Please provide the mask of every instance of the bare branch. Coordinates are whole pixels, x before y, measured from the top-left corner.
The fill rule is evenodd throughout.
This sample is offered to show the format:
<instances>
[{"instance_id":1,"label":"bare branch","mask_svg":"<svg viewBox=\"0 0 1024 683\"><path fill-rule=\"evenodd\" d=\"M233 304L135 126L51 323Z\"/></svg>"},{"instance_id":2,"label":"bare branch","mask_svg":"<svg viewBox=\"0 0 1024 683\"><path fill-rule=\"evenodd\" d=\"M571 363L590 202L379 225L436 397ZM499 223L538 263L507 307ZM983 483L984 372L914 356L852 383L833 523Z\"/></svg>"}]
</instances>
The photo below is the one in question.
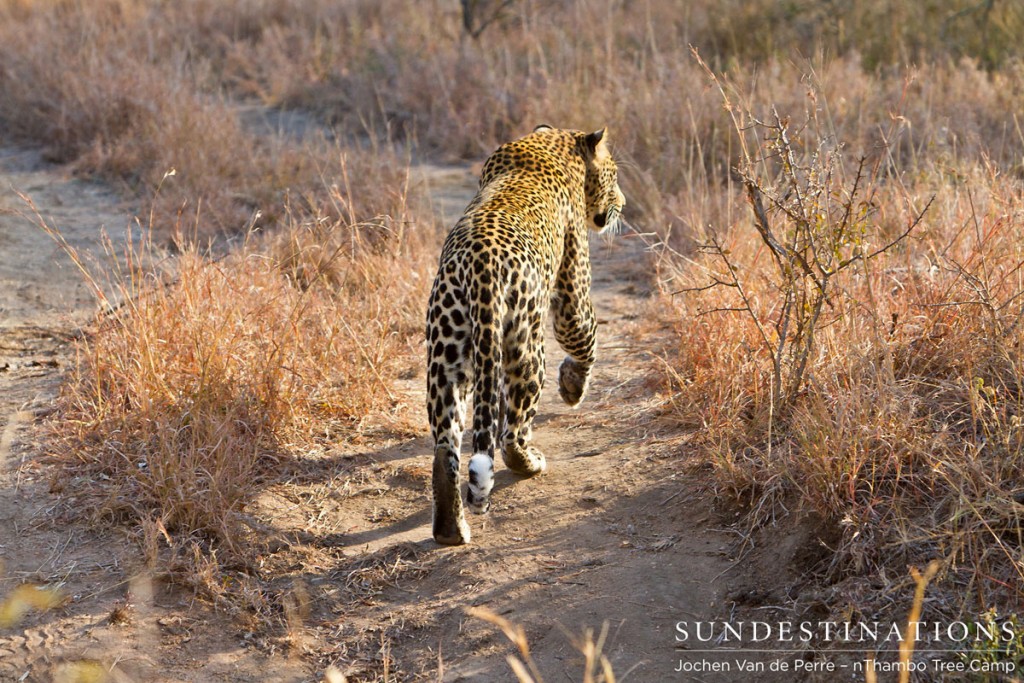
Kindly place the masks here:
<instances>
[{"instance_id":1,"label":"bare branch","mask_svg":"<svg viewBox=\"0 0 1024 683\"><path fill-rule=\"evenodd\" d=\"M817 277L804 257L799 253L779 243L777 239L770 229L766 213L761 198L763 192L754 180L745 175L743 177L756 217L755 226L765 243L771 250L777 261L781 271L787 277L791 277L792 263L796 263L804 274L808 276L821 291L826 284ZM780 205L778 201L772 197L772 201Z\"/></svg>"},{"instance_id":2,"label":"bare branch","mask_svg":"<svg viewBox=\"0 0 1024 683\"><path fill-rule=\"evenodd\" d=\"M762 191L753 179L744 174L743 178L755 216L755 226L765 243L770 249L781 267L783 267L784 259L788 261L790 252L778 242L771 230L768 218L762 200Z\"/></svg>"},{"instance_id":3,"label":"bare branch","mask_svg":"<svg viewBox=\"0 0 1024 683\"><path fill-rule=\"evenodd\" d=\"M721 286L729 287L733 288L737 287L736 283L723 281L718 279L714 279L709 284L698 287L688 287L673 291L669 294L673 296L684 293L701 292L706 291Z\"/></svg>"},{"instance_id":4,"label":"bare branch","mask_svg":"<svg viewBox=\"0 0 1024 683\"><path fill-rule=\"evenodd\" d=\"M859 254L853 256L841 262L834 272L840 271L855 262L861 260L869 260L887 251L905 239L919 224L935 199L936 195L932 195L925 207L922 210L903 232L884 246L879 248L867 255Z\"/></svg>"},{"instance_id":5,"label":"bare branch","mask_svg":"<svg viewBox=\"0 0 1024 683\"><path fill-rule=\"evenodd\" d=\"M863 172L867 159L866 155L861 155L858 160L858 165L853 185L849 194L849 200L846 204L844 213L841 219L841 225L845 227L851 224L852 213L855 199L857 195L861 181L863 180Z\"/></svg>"},{"instance_id":6,"label":"bare branch","mask_svg":"<svg viewBox=\"0 0 1024 683\"><path fill-rule=\"evenodd\" d=\"M716 237L712 237L712 241L718 250L718 254L725 264L732 278L739 296L746 309L750 314L752 320L761 337L763 343L773 359L776 359L777 349L772 343L760 319L755 312L748 296L743 286L738 274L738 270L729 258L727 253L719 244Z\"/></svg>"},{"instance_id":7,"label":"bare branch","mask_svg":"<svg viewBox=\"0 0 1024 683\"><path fill-rule=\"evenodd\" d=\"M742 307L717 307L713 309L706 310L698 312L698 317L702 317L710 314L728 312L744 312L753 315L753 312L748 307L744 306Z\"/></svg>"}]
</instances>

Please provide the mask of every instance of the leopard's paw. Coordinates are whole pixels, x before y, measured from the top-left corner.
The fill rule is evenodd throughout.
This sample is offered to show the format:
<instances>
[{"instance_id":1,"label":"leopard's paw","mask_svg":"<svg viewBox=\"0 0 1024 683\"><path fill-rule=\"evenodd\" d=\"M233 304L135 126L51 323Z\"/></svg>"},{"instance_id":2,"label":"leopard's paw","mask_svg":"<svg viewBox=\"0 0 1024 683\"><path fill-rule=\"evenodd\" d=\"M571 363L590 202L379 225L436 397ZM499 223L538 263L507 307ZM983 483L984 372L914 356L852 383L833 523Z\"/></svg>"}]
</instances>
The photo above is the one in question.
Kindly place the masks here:
<instances>
[{"instance_id":1,"label":"leopard's paw","mask_svg":"<svg viewBox=\"0 0 1024 683\"><path fill-rule=\"evenodd\" d=\"M581 402L589 386L590 372L570 357L566 357L560 365L558 381L559 394L564 402L570 406L575 407Z\"/></svg>"}]
</instances>

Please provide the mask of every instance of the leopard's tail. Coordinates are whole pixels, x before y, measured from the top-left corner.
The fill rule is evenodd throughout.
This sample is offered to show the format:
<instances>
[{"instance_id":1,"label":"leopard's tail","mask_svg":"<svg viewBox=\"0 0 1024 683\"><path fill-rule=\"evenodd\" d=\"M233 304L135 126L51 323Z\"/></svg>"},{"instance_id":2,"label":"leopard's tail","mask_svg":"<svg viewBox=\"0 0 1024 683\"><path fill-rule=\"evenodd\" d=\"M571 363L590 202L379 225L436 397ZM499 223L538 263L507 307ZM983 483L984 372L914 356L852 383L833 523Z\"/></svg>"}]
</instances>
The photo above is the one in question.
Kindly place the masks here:
<instances>
[{"instance_id":1,"label":"leopard's tail","mask_svg":"<svg viewBox=\"0 0 1024 683\"><path fill-rule=\"evenodd\" d=\"M502 327L506 307L500 284L502 280L498 269L482 255L476 265L478 273L470 286L470 319L472 324L474 381L474 405L472 429L473 455L469 464L469 479L467 502L471 510L478 513L486 512L489 506L489 498L493 485L493 463L504 420L502 405L504 386L502 355Z\"/></svg>"}]
</instances>

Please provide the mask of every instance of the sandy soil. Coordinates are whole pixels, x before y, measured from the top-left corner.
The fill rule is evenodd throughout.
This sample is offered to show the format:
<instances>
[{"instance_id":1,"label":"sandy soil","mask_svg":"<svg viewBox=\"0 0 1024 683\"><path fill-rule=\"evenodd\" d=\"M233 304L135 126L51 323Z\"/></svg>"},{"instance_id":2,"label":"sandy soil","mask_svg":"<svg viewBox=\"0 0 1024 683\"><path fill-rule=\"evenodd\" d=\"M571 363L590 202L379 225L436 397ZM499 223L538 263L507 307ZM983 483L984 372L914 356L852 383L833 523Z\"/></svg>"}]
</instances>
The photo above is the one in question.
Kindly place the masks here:
<instances>
[{"instance_id":1,"label":"sandy soil","mask_svg":"<svg viewBox=\"0 0 1024 683\"><path fill-rule=\"evenodd\" d=\"M408 433L384 435L297 460L277 483L262 491L248 512L273 541L258 578L296 604L287 635L276 624L255 630L195 599L188 591L145 577L136 543L123 528L98 529L83 524L48 488L48 473L37 461L35 424L48 411L71 352L70 341L94 303L68 259L32 221L14 213L25 209L10 187L26 192L74 246L96 250L101 226L122 235L129 214L112 193L44 165L33 152L3 148L0 158L0 464L0 597L25 581L59 584L69 598L61 609L30 615L14 629L0 630L0 681L48 681L82 661L96 661L118 681L320 681L326 664L336 664L351 680L512 681L505 656L514 650L493 626L465 615L466 606L483 606L523 626L538 666L547 681L582 680L582 661L569 636L608 625L603 647L621 681L739 680L743 677L676 674L680 659L696 657L676 648L675 622L728 617L738 594L784 589L800 579L788 566L813 540L796 530L738 564L736 536L699 488L700 471L686 462L686 436L659 428L643 416L654 395L644 376L653 359L635 326L648 302L649 268L642 242L633 235L593 242L594 296L600 320L600 359L591 393L579 410L566 409L549 383L535 431L536 443L548 454L549 472L523 481L499 466L490 514L471 518L475 543L463 548L438 548L429 535L430 446L424 420L417 418ZM475 182L469 169L422 167L420 177L449 223L471 196ZM424 403L422 372L396 388L415 409ZM549 339L547 376L554 377L562 355Z\"/></svg>"}]
</instances>

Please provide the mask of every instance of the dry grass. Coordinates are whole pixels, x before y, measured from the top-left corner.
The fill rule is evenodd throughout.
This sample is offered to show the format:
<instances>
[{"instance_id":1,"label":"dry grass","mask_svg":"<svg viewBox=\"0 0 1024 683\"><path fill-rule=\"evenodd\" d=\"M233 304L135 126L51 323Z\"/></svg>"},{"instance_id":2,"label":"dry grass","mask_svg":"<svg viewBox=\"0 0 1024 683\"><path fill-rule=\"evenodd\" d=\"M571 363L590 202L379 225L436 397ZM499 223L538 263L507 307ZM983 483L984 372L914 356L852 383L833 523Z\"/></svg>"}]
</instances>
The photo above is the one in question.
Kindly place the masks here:
<instances>
[{"instance_id":1,"label":"dry grass","mask_svg":"<svg viewBox=\"0 0 1024 683\"><path fill-rule=\"evenodd\" d=\"M736 137L720 116L720 103L688 51L693 43L713 65L728 65L733 74L749 73L750 100L786 111L804 110L808 82L819 82L834 134L851 144L871 144L902 95L904 73L887 65L920 58L917 76L899 112L910 126L892 153L903 163L984 151L1000 164L1020 165L1022 145L1012 114L1021 110L1024 72L1015 36L1022 17L1006 2L984 17L966 11L975 4L957 0L946 13L899 2L910 28L956 26L925 45L877 33L877 16L892 3L860 3L836 16L796 2L781 16L774 3L691 4L683 11L671 3L651 2L636 7L579 0L565 3L514 2L478 41L465 37L457 4L296 2L290 1L155 4L142 0L42 3L0 2L0 44L6 68L0 75L5 95L0 117L12 134L49 143L56 158L74 160L79 169L125 180L150 194L168 168L178 169L177 185L160 193L167 224L182 203L204 201L204 219L217 229L240 229L258 207L270 226L280 213L282 187L312 193L338 172L313 146L300 150L251 135L240 127L231 102L239 98L314 111L341 135L404 140L444 158L476 158L541 121L587 129L609 124L620 156L627 160L624 180L634 214L642 213L655 225L690 231L718 218L736 219L720 190L737 158ZM778 31L738 30L754 19L778 23ZM773 35L770 46L748 37ZM887 68L870 73L882 59Z\"/></svg>"},{"instance_id":2,"label":"dry grass","mask_svg":"<svg viewBox=\"0 0 1024 683\"><path fill-rule=\"evenodd\" d=\"M336 149L315 135L304 142L258 135L244 128L237 114L237 104L224 94L210 63L200 57L204 38L195 32L207 13L188 14L189 8L131 0L28 2L10 0L0 3L0 88L6 93L0 104L0 120L8 138L45 144L49 159L72 163L77 172L101 177L120 185L141 199L161 239L183 222L201 237L244 231L258 211L257 226L275 227L287 221L283 214L287 195L314 196L326 203L324 187L342 174ZM166 182L166 172L174 169L174 178Z\"/></svg>"},{"instance_id":3,"label":"dry grass","mask_svg":"<svg viewBox=\"0 0 1024 683\"><path fill-rule=\"evenodd\" d=\"M0 111L5 138L46 144L50 158L71 163L75 171L116 181L143 206L143 227L126 248L110 246L109 264L79 264L93 284L101 311L88 335L79 342L75 367L66 380L51 427L55 487L88 519L124 522L138 539L149 564L260 629L290 628L283 599L246 569L268 541L245 507L295 457L324 451L353 436L391 425L407 428L409 407L395 390L396 378L418 364L424 305L438 249L439 230L410 189L408 159L385 139L364 137L329 143L326 133L269 135L245 129L214 56L264 24L244 25L247 12L190 2L188 6L127 0L68 2L0 2L0 86L5 92ZM206 248L210 235L233 234L228 251L223 241ZM40 227L60 236L40 218Z\"/></svg>"},{"instance_id":4,"label":"dry grass","mask_svg":"<svg viewBox=\"0 0 1024 683\"><path fill-rule=\"evenodd\" d=\"M466 614L496 626L519 652L519 657L510 654L506 656L506 660L519 683L543 683L543 677L532 657L525 629L520 625L506 619L488 609L480 607L466 608ZM616 678L609 660L602 652L607 634L607 623L605 623L596 641L592 630L588 629L580 637L570 636L573 645L584 658L581 683L615 683Z\"/></svg>"},{"instance_id":5,"label":"dry grass","mask_svg":"<svg viewBox=\"0 0 1024 683\"><path fill-rule=\"evenodd\" d=\"M701 240L718 246L677 253L664 272L666 317L680 336L667 364L667 412L698 431L701 450L716 466L716 488L749 504L752 524L764 524L792 503L820 510L842 530L842 540L823 574L834 582L850 576L883 575L887 569L935 557L942 558L945 586L957 588L950 611L980 610L993 601L1019 600L1024 570L1018 553L1024 496L1019 477L1024 444L1019 427L1024 398L1021 387L1024 290L1020 181L994 164L981 137L976 148L917 151L902 138L912 129L898 107L915 105L907 93L894 102L892 124L877 130L873 148L858 140L847 147L865 156L868 171L860 177L857 156L846 151L834 167L825 161L844 143L830 117L829 85L813 84L803 108L779 111L799 130L799 157L792 173L778 170L777 141L752 122L766 110L743 84L730 87L737 136L745 136L756 165L757 181L772 191L768 218L780 235L804 234L809 220L817 236L800 245L813 269L832 278L832 291L816 322L805 382L782 409L774 396L779 359L772 349L807 342L810 329L787 325L786 284L736 189L732 222L712 221ZM835 231L852 227L835 219L850 207L862 216L850 241L839 246ZM806 215L796 211L793 199L821 202ZM909 230L908 238L881 253L880 248ZM854 256L850 270L834 267Z\"/></svg>"},{"instance_id":6,"label":"dry grass","mask_svg":"<svg viewBox=\"0 0 1024 683\"><path fill-rule=\"evenodd\" d=\"M207 67L231 92L273 105L311 109L340 131L404 139L443 158L479 158L503 142L542 122L588 129L609 124L619 157L628 160L624 180L634 216L642 212L652 223L690 230L731 210L719 192L738 156L735 134L720 116L721 103L690 55L690 44L697 46L711 63L745 79L746 94L761 107L776 104L781 111L804 110L809 85L819 84L833 133L850 144L875 144L878 127L888 128L890 114L897 106L909 126L892 152L901 163L948 158L950 153L977 156L982 149L1000 164L1020 165L1022 144L1012 119L1022 103L1020 48L1015 39L1024 17L1006 2L984 18L969 12L953 17L976 3L950 2L946 11L897 2L907 21L899 31L929 34L921 26L935 27L927 44L877 32L878 16L892 10L892 3L871 2L823 11L813 3L791 3L784 11L775 3L690 3L683 9L672 3L612 4L582 0L560 3L514 1L477 41L466 37L457 4L359 3L257 2L240 13L223 4L215 10L188 9L197 19L169 18ZM919 65L902 107L905 59ZM942 25L955 26L940 38ZM756 39L771 35L771 45Z\"/></svg>"},{"instance_id":7,"label":"dry grass","mask_svg":"<svg viewBox=\"0 0 1024 683\"><path fill-rule=\"evenodd\" d=\"M320 177L335 178L338 169L312 148L298 150L247 134L239 124L231 103L238 98L314 111L341 135L403 140L444 158L479 158L506 140L542 122L590 129L609 123L619 156L627 160L624 181L634 214L686 234L714 220L735 221L735 211L721 189L738 157L735 134L720 116L721 104L688 51L695 44L713 65L725 65L744 81L750 101L789 112L805 110L808 86L817 87L834 135L852 145L875 145L878 127L888 128L890 112L898 108L906 128L892 154L902 164L984 153L1003 166L1019 166L1023 147L1013 115L1021 110L1024 72L1015 35L1024 17L1007 2L981 17L966 0L953 1L946 11L898 2L908 28L934 27L927 42L877 32L878 19L893 3L862 3L825 14L811 3L794 3L783 11L773 3L691 3L683 10L668 2L649 2L637 7L580 0L563 3L513 2L477 41L466 37L457 5L279 0L252 2L154 4L143 0L44 3L0 2L0 44L7 67L0 77L6 95L0 118L13 134L50 143L57 158L74 160L81 170L125 179L150 192L170 167L179 170L177 186L161 194L166 214L202 198L214 228L238 230L258 207L269 226L280 214L282 187L301 193L318 191ZM919 60L916 79L904 95L903 59ZM750 38L772 35L770 45ZM756 21L762 30L738 29Z\"/></svg>"},{"instance_id":8,"label":"dry grass","mask_svg":"<svg viewBox=\"0 0 1024 683\"><path fill-rule=\"evenodd\" d=\"M323 448L406 410L391 388L397 374L410 366L411 339L420 333L420 310L429 278L434 228L413 223L400 174L395 166L391 195L377 193L378 206L391 209L371 221L353 224L329 216L344 211L353 188L332 190L333 206L323 207L304 219L287 212L289 226L267 238L253 236L243 247L221 258L212 258L190 243L181 244L167 272L154 273L155 249L151 243L130 245L118 259L113 280L95 287L108 301L91 334L79 343L77 362L63 389L53 426L60 471L54 485L83 502L94 515L142 522L146 546L154 550L164 540L176 549L198 540L223 560L245 556L240 523L243 508L291 454ZM375 182L381 174L362 164L380 165L384 156L360 157L360 182ZM204 559L186 551L180 558L203 585ZM405 278L390 277L386 266L399 260L408 264Z\"/></svg>"}]
</instances>

